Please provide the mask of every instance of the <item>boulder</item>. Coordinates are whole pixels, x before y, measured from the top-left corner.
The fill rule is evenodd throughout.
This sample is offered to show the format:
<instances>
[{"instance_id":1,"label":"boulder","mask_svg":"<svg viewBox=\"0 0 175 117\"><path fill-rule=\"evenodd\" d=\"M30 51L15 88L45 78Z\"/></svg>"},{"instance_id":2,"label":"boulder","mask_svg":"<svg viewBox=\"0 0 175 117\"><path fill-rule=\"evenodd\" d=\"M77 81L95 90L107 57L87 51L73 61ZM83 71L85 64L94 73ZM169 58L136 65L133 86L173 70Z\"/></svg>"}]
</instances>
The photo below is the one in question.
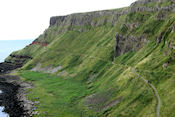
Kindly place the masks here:
<instances>
[{"instance_id":1,"label":"boulder","mask_svg":"<svg viewBox=\"0 0 175 117\"><path fill-rule=\"evenodd\" d=\"M162 66L163 69L166 69L168 67L168 63L164 63Z\"/></svg>"}]
</instances>

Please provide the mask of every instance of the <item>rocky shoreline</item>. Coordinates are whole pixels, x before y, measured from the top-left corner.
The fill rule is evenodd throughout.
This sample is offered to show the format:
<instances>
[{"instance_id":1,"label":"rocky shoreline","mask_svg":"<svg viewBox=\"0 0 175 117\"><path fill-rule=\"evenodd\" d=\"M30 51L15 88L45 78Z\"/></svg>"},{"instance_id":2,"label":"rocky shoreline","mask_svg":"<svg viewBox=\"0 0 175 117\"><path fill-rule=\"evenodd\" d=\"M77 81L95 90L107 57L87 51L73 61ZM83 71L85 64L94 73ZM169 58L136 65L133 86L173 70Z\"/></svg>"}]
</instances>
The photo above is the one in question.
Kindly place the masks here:
<instances>
[{"instance_id":1,"label":"rocky shoreline","mask_svg":"<svg viewBox=\"0 0 175 117\"><path fill-rule=\"evenodd\" d=\"M5 107L4 112L8 113L10 116L11 117L30 117L38 113L34 112L33 113L34 103L28 100L27 101L26 94L27 93L25 93L27 89L33 87L28 83L21 82L20 78L17 76L4 75L0 75L0 89L4 93L0 94L0 106L4 106Z\"/></svg>"},{"instance_id":2,"label":"rocky shoreline","mask_svg":"<svg viewBox=\"0 0 175 117\"><path fill-rule=\"evenodd\" d=\"M12 66L8 64L4 62L5 63L0 63L0 89L2 92L0 95L0 106L4 106L5 107L4 112L8 113L10 117L30 117L34 115L34 114L38 114L37 110L36 112L35 109L35 103L32 102L27 99L26 94L27 89L32 88L32 84L31 83L23 82L21 81L19 76L12 76L5 73L7 73L16 68L17 67L10 67Z\"/></svg>"}]
</instances>

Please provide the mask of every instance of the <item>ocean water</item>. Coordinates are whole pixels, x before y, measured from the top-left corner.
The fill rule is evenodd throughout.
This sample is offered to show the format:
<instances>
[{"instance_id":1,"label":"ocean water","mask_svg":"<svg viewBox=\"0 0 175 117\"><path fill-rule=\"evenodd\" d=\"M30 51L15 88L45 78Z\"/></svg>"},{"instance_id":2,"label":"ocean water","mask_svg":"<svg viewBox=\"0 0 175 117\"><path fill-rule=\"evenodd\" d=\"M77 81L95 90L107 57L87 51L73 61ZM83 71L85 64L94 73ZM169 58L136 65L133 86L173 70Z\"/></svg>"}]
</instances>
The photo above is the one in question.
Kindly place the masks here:
<instances>
[{"instance_id":1,"label":"ocean water","mask_svg":"<svg viewBox=\"0 0 175 117\"><path fill-rule=\"evenodd\" d=\"M11 52L19 50L23 48L27 45L31 43L33 40L0 40L0 62L3 62L8 55L10 55Z\"/></svg>"},{"instance_id":2,"label":"ocean water","mask_svg":"<svg viewBox=\"0 0 175 117\"><path fill-rule=\"evenodd\" d=\"M19 50L23 48L27 45L31 43L33 40L0 40L0 62L3 62L8 55L9 57L10 53L13 53L11 52L15 51ZM4 108L3 106L0 106L0 117L9 117L9 115L7 113L3 112ZM0 89L0 94L1 94L3 93Z\"/></svg>"},{"instance_id":3,"label":"ocean water","mask_svg":"<svg viewBox=\"0 0 175 117\"><path fill-rule=\"evenodd\" d=\"M10 116L6 113L2 111L4 111L4 107L2 106L0 106L0 117L8 117ZM0 89L0 94L2 94L3 93Z\"/></svg>"}]
</instances>

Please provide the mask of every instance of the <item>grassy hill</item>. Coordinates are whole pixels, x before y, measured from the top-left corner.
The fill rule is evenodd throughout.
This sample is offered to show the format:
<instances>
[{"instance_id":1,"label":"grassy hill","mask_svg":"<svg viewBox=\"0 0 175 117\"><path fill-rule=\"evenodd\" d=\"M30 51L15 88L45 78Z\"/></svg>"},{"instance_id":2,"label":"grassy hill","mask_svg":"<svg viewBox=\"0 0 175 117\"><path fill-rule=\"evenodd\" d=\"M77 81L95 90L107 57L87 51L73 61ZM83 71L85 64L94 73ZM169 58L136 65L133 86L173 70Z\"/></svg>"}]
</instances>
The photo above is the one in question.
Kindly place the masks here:
<instances>
[{"instance_id":1,"label":"grassy hill","mask_svg":"<svg viewBox=\"0 0 175 117\"><path fill-rule=\"evenodd\" d=\"M132 72L133 67L140 76L142 76L155 86L161 99L160 117L175 117L175 111L174 113L175 105L174 101L175 97L175 76L174 72L175 64L175 32L175 15L172 6L175 2L171 1L167 1L157 2L153 0L149 2L141 0L126 8L78 14L73 14L66 16L52 17L50 23L50 27L30 45L19 51L11 53L15 55L31 56L33 59L25 61L24 66L20 69L18 73L23 80L34 83L34 88L28 91L28 98L33 101L39 101L39 103L36 107L36 109L40 114L35 117L87 117L105 116L112 117L155 117L156 115L157 99L153 89L138 76ZM5 60L12 62L21 61L21 59L10 56ZM119 36L119 46L117 47L120 51L116 50L117 38L116 32ZM114 60L114 53L117 52L119 55Z\"/></svg>"}]
</instances>

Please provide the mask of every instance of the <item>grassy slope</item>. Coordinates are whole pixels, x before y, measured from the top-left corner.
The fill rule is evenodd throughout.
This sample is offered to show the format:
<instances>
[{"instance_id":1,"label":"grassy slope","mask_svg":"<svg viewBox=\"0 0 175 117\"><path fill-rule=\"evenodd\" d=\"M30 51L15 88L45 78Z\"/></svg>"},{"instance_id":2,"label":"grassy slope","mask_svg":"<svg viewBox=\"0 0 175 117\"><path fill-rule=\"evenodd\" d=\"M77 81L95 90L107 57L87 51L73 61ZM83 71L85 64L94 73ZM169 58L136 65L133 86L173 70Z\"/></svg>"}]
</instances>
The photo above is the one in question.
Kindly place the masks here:
<instances>
[{"instance_id":1,"label":"grassy slope","mask_svg":"<svg viewBox=\"0 0 175 117\"><path fill-rule=\"evenodd\" d=\"M69 31L59 34L53 33L56 27L50 27L50 38L47 39L52 40L48 47L44 48L34 46L19 52L23 54L29 50L31 55L35 56L34 60L27 63L19 73L26 81L31 81L35 87L29 91L28 98L35 101L38 96L41 104L37 105L37 109L41 114L38 116L46 117L50 116L61 117L65 116L68 117L75 116L73 117L82 116L107 116L128 117L145 116L154 117L156 113L156 107L157 101L153 91L150 87L132 73L131 67L135 67L139 73L150 81L156 86L161 97L162 102L160 115L163 117L174 117L175 115L174 108L175 110L175 105L174 101L175 95L174 81L175 74L173 73L174 69L174 61L172 57L174 51L173 49L169 55L165 56L163 54L169 50L164 40L174 43L174 34L167 30L173 26L175 16L173 13L169 13L166 20L157 20L156 17L157 13L150 13L146 12L142 13L137 13L121 16L114 27L108 23L103 26L97 27L85 27L89 31L82 32L78 32L79 27L75 27L75 30ZM117 64L112 64L113 57L114 37L116 32L126 35L145 35L150 42L138 52L129 52L119 57L113 61ZM64 68L59 72L64 71L68 73L64 76L56 76L56 74L51 75L37 72L30 72L28 70L34 67L39 61L43 67L48 65L57 66L61 65ZM122 96L121 102L115 106L100 110L102 108L108 103ZM139 27L131 30L123 27L123 24L128 23L132 24L138 21ZM159 36L162 31L168 31L164 35L164 39L160 44L156 44L155 40L156 36ZM95 95L92 100L95 100L94 103L86 104L86 97L94 93ZM164 70L161 65L167 62L169 62L168 67ZM30 48L40 48L39 52ZM90 78L96 76L92 79Z\"/></svg>"}]
</instances>

